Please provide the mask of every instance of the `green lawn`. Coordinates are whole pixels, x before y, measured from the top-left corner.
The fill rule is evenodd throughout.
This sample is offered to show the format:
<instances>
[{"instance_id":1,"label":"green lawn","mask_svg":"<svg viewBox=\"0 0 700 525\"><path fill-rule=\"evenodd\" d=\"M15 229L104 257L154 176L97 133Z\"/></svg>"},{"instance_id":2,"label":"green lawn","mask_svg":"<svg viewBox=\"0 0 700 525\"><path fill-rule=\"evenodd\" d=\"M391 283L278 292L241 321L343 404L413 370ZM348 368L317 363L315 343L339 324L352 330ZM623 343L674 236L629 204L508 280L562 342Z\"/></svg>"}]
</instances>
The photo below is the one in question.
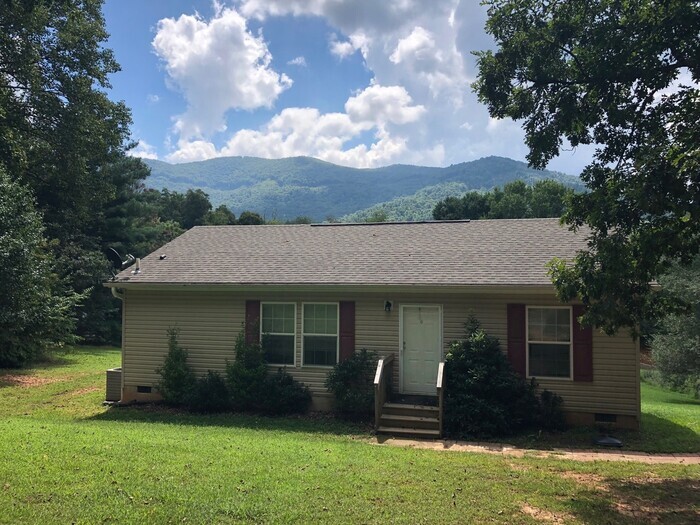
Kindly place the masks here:
<instances>
[{"instance_id":1,"label":"green lawn","mask_svg":"<svg viewBox=\"0 0 700 525\"><path fill-rule=\"evenodd\" d=\"M235 523L239 522L306 523L538 523L546 521L573 523L635 523L657 519L665 523L688 523L700 519L697 494L700 490L700 466L591 463L406 449L368 444L367 430L325 419L285 418L278 419L249 416L195 416L154 408L103 408L104 370L120 362L115 350L83 349L48 366L11 376L0 370L0 523ZM660 418L679 417L659 391L648 414ZM691 420L696 405L679 404Z\"/></svg>"},{"instance_id":2,"label":"green lawn","mask_svg":"<svg viewBox=\"0 0 700 525\"><path fill-rule=\"evenodd\" d=\"M652 441L657 450L667 450L673 452L700 452L700 401L684 394L668 391L654 385L642 383L642 420L643 438L639 441L645 444L645 448L652 449Z\"/></svg>"},{"instance_id":3,"label":"green lawn","mask_svg":"<svg viewBox=\"0 0 700 525\"><path fill-rule=\"evenodd\" d=\"M657 453L700 453L700 401L684 394L668 391L654 385L641 382L642 414L640 431L622 430L613 430L611 435L623 441L624 450L630 450ZM508 443L521 446L541 449L562 448L592 448L593 438L600 435L597 428L572 428L566 432L554 435L544 434L533 434L507 439Z\"/></svg>"}]
</instances>

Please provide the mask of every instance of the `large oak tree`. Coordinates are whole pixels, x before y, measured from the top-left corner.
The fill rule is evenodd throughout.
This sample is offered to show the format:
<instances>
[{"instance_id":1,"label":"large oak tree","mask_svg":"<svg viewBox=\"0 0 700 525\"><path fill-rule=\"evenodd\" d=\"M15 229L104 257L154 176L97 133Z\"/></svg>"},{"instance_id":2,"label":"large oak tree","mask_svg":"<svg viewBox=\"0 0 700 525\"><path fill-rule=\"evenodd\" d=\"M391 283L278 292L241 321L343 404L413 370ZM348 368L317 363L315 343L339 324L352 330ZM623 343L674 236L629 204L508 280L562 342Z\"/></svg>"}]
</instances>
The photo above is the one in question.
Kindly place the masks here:
<instances>
[{"instance_id":1,"label":"large oak tree","mask_svg":"<svg viewBox=\"0 0 700 525\"><path fill-rule=\"evenodd\" d=\"M34 202L29 190L16 181L11 180L0 164L0 368L21 366L48 351L74 341L73 333L75 322L71 314L73 306L80 297L64 290L63 284L55 272L55 263L53 255L43 235L44 230L40 214L34 208Z\"/></svg>"},{"instance_id":2,"label":"large oak tree","mask_svg":"<svg viewBox=\"0 0 700 525\"><path fill-rule=\"evenodd\" d=\"M33 190L44 219L48 235L66 242L84 235L93 235L101 220L103 207L114 199L119 189L111 174L105 172L108 166L122 157L129 139L130 113L124 104L108 99L109 75L120 70L111 52L103 46L107 36L101 11L102 0L2 0L0 11L0 161L13 178L19 179Z\"/></svg>"},{"instance_id":3,"label":"large oak tree","mask_svg":"<svg viewBox=\"0 0 700 525\"><path fill-rule=\"evenodd\" d=\"M532 166L542 168L565 148L588 144L596 145L595 157L580 175L590 191L575 196L563 220L573 228L589 231L589 248L572 263L554 262L550 270L561 300L579 298L589 306L585 319L611 333L624 326L636 328L641 320L666 308L663 294L653 293L651 283L674 263L689 264L700 248L700 3L688 0L594 0L573 2L552 0L489 0L487 30L495 38L497 50L477 52L479 74L475 89L493 117L521 120Z\"/></svg>"},{"instance_id":4,"label":"large oak tree","mask_svg":"<svg viewBox=\"0 0 700 525\"><path fill-rule=\"evenodd\" d=\"M82 291L92 288L78 313L78 328L84 334L104 327L104 307L110 300L99 285L110 274L102 249L122 233L107 221L129 212L126 206L119 207L120 201L139 192L149 171L137 160L124 157L129 144L130 112L123 103L109 100L109 76L120 69L111 52L104 45L107 35L101 9L103 0L0 0L0 165L12 180L31 190L57 261L55 268L63 277L68 289Z\"/></svg>"}]
</instances>

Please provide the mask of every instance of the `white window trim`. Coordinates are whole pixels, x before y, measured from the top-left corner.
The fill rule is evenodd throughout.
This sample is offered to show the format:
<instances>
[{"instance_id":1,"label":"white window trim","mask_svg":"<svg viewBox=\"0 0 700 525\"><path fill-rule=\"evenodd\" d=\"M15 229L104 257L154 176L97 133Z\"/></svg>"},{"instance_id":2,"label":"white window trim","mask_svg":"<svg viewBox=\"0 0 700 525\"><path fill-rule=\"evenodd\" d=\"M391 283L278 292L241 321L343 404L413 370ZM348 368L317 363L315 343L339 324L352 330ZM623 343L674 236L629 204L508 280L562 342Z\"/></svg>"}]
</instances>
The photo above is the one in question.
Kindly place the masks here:
<instances>
[{"instance_id":1,"label":"white window trim","mask_svg":"<svg viewBox=\"0 0 700 525\"><path fill-rule=\"evenodd\" d=\"M561 381L573 381L574 377L573 370L574 359L573 352L573 310L572 306L529 305L526 308L525 328L526 330L525 344L526 356L526 376L528 379L532 378L544 380ZM567 344L564 342L540 341L530 341L529 336L529 313L530 309L550 309L569 310L570 337L569 344L569 359L570 363L569 372L569 377L534 376L530 374L530 368L529 357L530 353L529 348L530 343L539 344L556 344L560 345Z\"/></svg>"},{"instance_id":2,"label":"white window trim","mask_svg":"<svg viewBox=\"0 0 700 525\"><path fill-rule=\"evenodd\" d=\"M294 305L294 329L292 334L286 333L281 333L267 332L268 335L282 335L284 336L293 335L294 339L293 348L293 363L267 363L268 366L283 367L296 367L297 341L297 302L281 301L261 301L260 305L259 328L259 335L261 344L265 333L262 328L263 326L263 305L270 304Z\"/></svg>"},{"instance_id":3,"label":"white window trim","mask_svg":"<svg viewBox=\"0 0 700 525\"><path fill-rule=\"evenodd\" d=\"M336 339L336 364L338 363L340 358L339 354L340 330L340 311L339 302L315 302L312 301L308 302L302 302L301 315L301 367L327 369L333 368L334 365L322 365L310 364L308 365L304 363L304 340L307 335L311 337L316 336L331 336L335 335ZM304 308L306 304L311 305L336 305L336 324L337 330L336 334L306 334L304 330Z\"/></svg>"}]
</instances>

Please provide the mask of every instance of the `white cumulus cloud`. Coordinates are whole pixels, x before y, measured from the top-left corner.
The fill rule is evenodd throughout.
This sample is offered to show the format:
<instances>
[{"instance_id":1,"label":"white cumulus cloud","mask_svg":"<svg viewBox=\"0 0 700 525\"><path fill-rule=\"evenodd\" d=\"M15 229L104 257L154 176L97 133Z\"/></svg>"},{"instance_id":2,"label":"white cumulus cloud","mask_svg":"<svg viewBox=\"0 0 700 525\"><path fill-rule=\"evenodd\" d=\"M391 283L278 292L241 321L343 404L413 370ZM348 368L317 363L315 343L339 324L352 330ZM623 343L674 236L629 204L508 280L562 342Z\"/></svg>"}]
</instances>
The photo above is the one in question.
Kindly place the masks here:
<instances>
[{"instance_id":1,"label":"white cumulus cloud","mask_svg":"<svg viewBox=\"0 0 700 525\"><path fill-rule=\"evenodd\" d=\"M371 42L368 36L361 32L358 32L351 35L347 41L342 41L338 40L338 36L334 33L330 35L329 44L329 49L332 54L340 58L341 60L349 56L353 55L356 51L360 51L362 55L366 58L369 48Z\"/></svg>"},{"instance_id":2,"label":"white cumulus cloud","mask_svg":"<svg viewBox=\"0 0 700 525\"><path fill-rule=\"evenodd\" d=\"M146 159L158 160L158 155L155 149L155 147L143 140L139 140L136 146L130 150L125 153L129 156L136 157Z\"/></svg>"},{"instance_id":3,"label":"white cumulus cloud","mask_svg":"<svg viewBox=\"0 0 700 525\"><path fill-rule=\"evenodd\" d=\"M420 105L411 105L412 99L404 87L400 86L382 86L375 84L367 88L357 95L348 99L345 105L345 109L352 121L359 122L372 122L376 124L392 123L397 124L404 124L417 121L426 109Z\"/></svg>"},{"instance_id":4,"label":"white cumulus cloud","mask_svg":"<svg viewBox=\"0 0 700 525\"><path fill-rule=\"evenodd\" d=\"M373 167L401 161L411 158L431 159L433 165L442 162L443 151L439 148L424 153L409 150L407 139L401 132L405 125L420 120L425 110L421 105L415 105L405 89L399 86L382 86L374 84L348 99L345 105L346 113L332 112L323 114L316 108L286 108L272 118L258 130L242 129L235 133L219 151L211 142L193 141L179 144L179 149L167 158L173 162L184 162L219 156L255 156L267 158L280 158L305 155L344 165L359 167ZM368 145L362 144L346 149L346 143L367 131L374 131L374 140Z\"/></svg>"},{"instance_id":5,"label":"white cumulus cloud","mask_svg":"<svg viewBox=\"0 0 700 525\"><path fill-rule=\"evenodd\" d=\"M329 43L329 48L332 54L342 59L350 56L355 53L356 49L350 41L338 41L336 36L334 34Z\"/></svg>"},{"instance_id":6,"label":"white cumulus cloud","mask_svg":"<svg viewBox=\"0 0 700 525\"><path fill-rule=\"evenodd\" d=\"M395 49L389 58L395 64L408 61L436 63L442 62L442 54L440 50L436 48L436 44L432 34L424 28L417 26L413 30L407 37L400 39Z\"/></svg>"},{"instance_id":7,"label":"white cumulus cloud","mask_svg":"<svg viewBox=\"0 0 700 525\"><path fill-rule=\"evenodd\" d=\"M273 157L308 155L351 166L375 166L391 162L442 165L470 160L487 155L501 155L523 160L527 152L520 123L493 121L470 88L477 75L474 51L493 48L493 39L485 33L486 7L475 1L457 0L298 0L231 0L232 9L215 2L215 16L207 21L196 15L161 21L153 46L164 65L170 86L182 92L187 102L187 110L176 118L177 146L168 158L180 162L216 156L240 154ZM281 93L292 85L291 79L273 70L271 54L261 33L252 34L245 20L254 18L264 23L269 17L285 17L283 24L294 24L295 17L322 16L335 33L319 36L318 47L327 46L328 52L341 60L359 53L373 78L370 84L347 99L343 111L323 113L312 107L286 108L256 129L241 129L212 141L213 135L225 129L227 111L273 107ZM584 147L575 153L565 155L549 164L551 168L576 173L591 157ZM296 58L287 64L302 66ZM314 102L295 103L313 106Z\"/></svg>"},{"instance_id":8,"label":"white cumulus cloud","mask_svg":"<svg viewBox=\"0 0 700 525\"><path fill-rule=\"evenodd\" d=\"M248 30L246 19L234 9L217 6L216 15L208 22L197 15L181 15L178 19L168 18L159 21L156 35L152 43L153 48L164 64L169 84L183 94L187 102L187 111L175 119L175 129L183 140L201 138L213 132L226 130L224 114L231 109L253 110L262 107L271 107L279 95L292 84L292 79L271 69L271 55L262 35L254 35Z\"/></svg>"},{"instance_id":9,"label":"white cumulus cloud","mask_svg":"<svg viewBox=\"0 0 700 525\"><path fill-rule=\"evenodd\" d=\"M297 56L286 63L289 65L293 65L301 67L307 67L307 63L305 57L303 56Z\"/></svg>"},{"instance_id":10,"label":"white cumulus cloud","mask_svg":"<svg viewBox=\"0 0 700 525\"><path fill-rule=\"evenodd\" d=\"M178 149L166 157L168 161L175 163L192 162L206 160L220 156L215 147L212 143L205 140L191 140L181 139L178 143Z\"/></svg>"}]
</instances>

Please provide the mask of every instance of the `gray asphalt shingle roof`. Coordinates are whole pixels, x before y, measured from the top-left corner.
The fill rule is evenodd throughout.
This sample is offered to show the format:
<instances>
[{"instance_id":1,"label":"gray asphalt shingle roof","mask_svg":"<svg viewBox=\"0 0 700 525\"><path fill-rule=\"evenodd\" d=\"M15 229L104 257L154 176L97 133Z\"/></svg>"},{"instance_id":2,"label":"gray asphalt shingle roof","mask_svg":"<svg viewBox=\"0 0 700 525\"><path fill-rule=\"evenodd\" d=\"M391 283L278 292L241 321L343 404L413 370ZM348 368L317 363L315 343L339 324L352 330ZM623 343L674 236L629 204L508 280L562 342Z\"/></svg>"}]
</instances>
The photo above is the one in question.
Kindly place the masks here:
<instances>
[{"instance_id":1,"label":"gray asphalt shingle roof","mask_svg":"<svg viewBox=\"0 0 700 525\"><path fill-rule=\"evenodd\" d=\"M575 234L560 225L558 219L525 219L446 222L316 225L214 226L195 227L143 259L140 274L132 275L133 266L117 275L117 282L170 284L301 285L325 284L354 285L550 285L545 264L554 257L572 259L577 251L585 247L585 234Z\"/></svg>"}]
</instances>

